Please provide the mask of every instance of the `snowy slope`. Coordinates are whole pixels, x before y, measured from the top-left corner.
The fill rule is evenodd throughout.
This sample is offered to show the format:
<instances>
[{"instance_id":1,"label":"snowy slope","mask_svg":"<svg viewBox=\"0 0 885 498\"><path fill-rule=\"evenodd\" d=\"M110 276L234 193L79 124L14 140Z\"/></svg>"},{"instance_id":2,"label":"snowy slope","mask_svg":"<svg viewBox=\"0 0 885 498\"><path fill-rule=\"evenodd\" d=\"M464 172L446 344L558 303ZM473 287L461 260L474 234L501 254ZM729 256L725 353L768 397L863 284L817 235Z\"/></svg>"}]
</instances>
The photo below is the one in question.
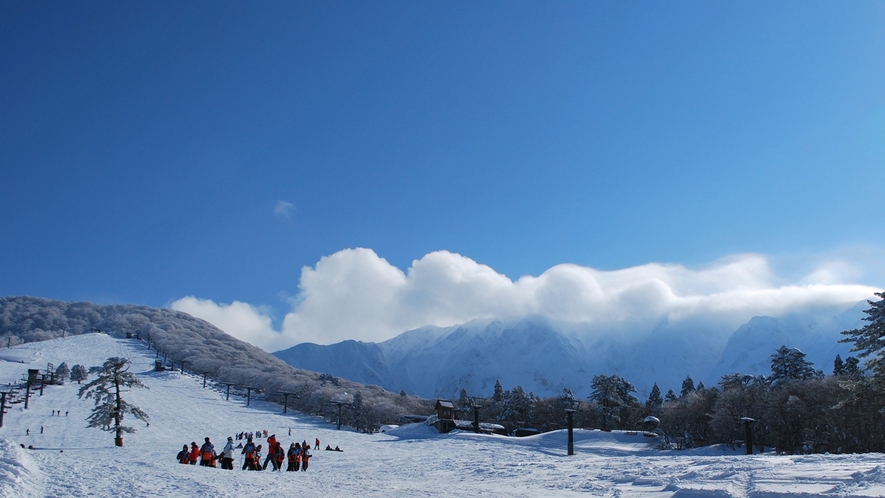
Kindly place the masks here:
<instances>
[{"instance_id":1,"label":"snowy slope","mask_svg":"<svg viewBox=\"0 0 885 498\"><path fill-rule=\"evenodd\" d=\"M126 447L114 448L111 434L84 427L92 403L77 399L77 385L51 386L32 400L30 410L16 404L7 414L0 432L0 497L85 496L293 496L494 496L511 497L560 496L732 496L736 497L823 496L885 496L885 455L744 456L718 447L689 452L655 451L653 439L622 432L576 431L576 456L565 456L566 434L561 431L520 439L458 432L442 436L424 425L403 426L386 434L367 435L338 430L319 419L293 414L283 415L279 407L257 403L248 408L242 398L225 401L223 393L202 388L201 379L170 372L151 373L154 355L137 342L94 333L15 347L11 358L37 358L31 363L0 361L0 381L17 379L29 368L44 368L45 362L96 365L112 355L132 358L134 370L150 389L129 391L125 397L151 414L150 427L135 422L139 432L125 436ZM235 432L266 429L279 435L286 446L292 441L319 437L323 444L341 445L343 453L316 451L307 473L241 472L179 465L174 458L181 445L208 436L218 445ZM51 416L52 409L71 413L67 416ZM34 450L22 450L19 445L34 445Z\"/></svg>"}]
</instances>

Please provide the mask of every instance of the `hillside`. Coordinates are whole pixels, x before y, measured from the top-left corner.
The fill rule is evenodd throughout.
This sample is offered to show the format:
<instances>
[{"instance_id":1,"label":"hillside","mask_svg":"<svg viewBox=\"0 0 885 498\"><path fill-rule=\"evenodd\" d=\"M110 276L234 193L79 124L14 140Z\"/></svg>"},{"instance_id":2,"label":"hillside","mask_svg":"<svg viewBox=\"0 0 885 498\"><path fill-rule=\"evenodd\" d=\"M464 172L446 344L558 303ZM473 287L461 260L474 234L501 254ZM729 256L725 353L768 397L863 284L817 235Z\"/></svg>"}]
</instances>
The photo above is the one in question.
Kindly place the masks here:
<instances>
[{"instance_id":1,"label":"hillside","mask_svg":"<svg viewBox=\"0 0 885 498\"><path fill-rule=\"evenodd\" d=\"M202 388L201 377L175 372L152 372L154 354L141 343L96 333L19 345L5 352L17 358L34 358L32 363L0 361L0 382L19 378L27 368L41 367L45 362L94 365L113 355L131 358L133 371L149 388L126 392L127 399L150 414L150 427L136 422L136 433L126 435L124 448L114 448L112 434L84 427L92 402L77 399L77 385L47 386L43 396L36 395L27 411L17 404L7 412L0 434L0 497L98 496L169 496L352 496L379 497L402 496L440 497L448 496L532 497L537 496L749 497L754 496L885 496L885 458L882 454L783 456L769 454L747 456L720 446L681 452L655 450L652 443L636 433L575 430L575 456L565 456L566 433L562 430L522 439L457 432L441 435L425 425L406 425L385 434L368 435L346 430L338 431L320 418L291 413L283 415L279 406L257 401L250 407L238 396L226 401L222 392ZM345 452L315 451L307 473L248 472L239 470L242 460L238 454L233 471L177 464L174 456L183 444L209 437L219 447L230 434L266 429L280 437L286 447L293 441L321 439L321 445L340 446ZM53 410L68 414L53 417Z\"/></svg>"},{"instance_id":2,"label":"hillside","mask_svg":"<svg viewBox=\"0 0 885 498\"><path fill-rule=\"evenodd\" d=\"M413 397L403 397L376 386L368 386L316 372L295 368L260 349L230 336L209 323L178 311L134 305L100 305L82 302L73 303L32 297L0 297L0 345L17 344L92 333L97 329L113 337L124 338L129 334L138 338L154 350L155 359L165 360L167 367L184 370L201 376L205 374L209 381L219 384L231 384L235 391L247 387L257 388L255 395L283 403L282 392L294 393L288 400L289 406L309 414L322 414L333 396L360 391L369 410L370 421L381 424L394 421L403 413L426 413L430 408L429 401Z\"/></svg>"}]
</instances>

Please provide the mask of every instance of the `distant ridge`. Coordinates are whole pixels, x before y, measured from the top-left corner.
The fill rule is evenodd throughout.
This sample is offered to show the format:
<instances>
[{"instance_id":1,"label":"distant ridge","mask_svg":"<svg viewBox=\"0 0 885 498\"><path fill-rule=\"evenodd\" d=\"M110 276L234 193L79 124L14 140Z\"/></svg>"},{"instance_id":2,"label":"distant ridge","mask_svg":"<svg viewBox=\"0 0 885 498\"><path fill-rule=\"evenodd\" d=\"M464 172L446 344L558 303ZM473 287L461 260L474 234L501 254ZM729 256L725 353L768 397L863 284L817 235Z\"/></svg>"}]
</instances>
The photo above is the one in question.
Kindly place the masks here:
<instances>
[{"instance_id":1,"label":"distant ridge","mask_svg":"<svg viewBox=\"0 0 885 498\"><path fill-rule=\"evenodd\" d=\"M838 343L841 331L861 326L865 301L847 310L836 312L820 310L777 317L755 317L735 330L700 322L673 323L664 321L643 334L614 331L586 331L553 323L540 317L530 317L513 321L477 321L450 327L424 327L406 332L381 343L346 341L326 346L304 343L273 354L293 366L328 372L359 382L373 383L393 391L403 390L425 397L456 398L462 388L472 395L490 395L497 379L506 389L519 385L541 397L558 395L567 387L580 397L589 395L591 377L600 374L617 374L634 384L640 396L646 396L655 382L664 393L670 388L678 393L686 376L712 387L725 374L738 372L755 375L770 375L770 357L781 344L802 349L817 368L830 372L836 354L847 357L851 346Z\"/></svg>"}]
</instances>

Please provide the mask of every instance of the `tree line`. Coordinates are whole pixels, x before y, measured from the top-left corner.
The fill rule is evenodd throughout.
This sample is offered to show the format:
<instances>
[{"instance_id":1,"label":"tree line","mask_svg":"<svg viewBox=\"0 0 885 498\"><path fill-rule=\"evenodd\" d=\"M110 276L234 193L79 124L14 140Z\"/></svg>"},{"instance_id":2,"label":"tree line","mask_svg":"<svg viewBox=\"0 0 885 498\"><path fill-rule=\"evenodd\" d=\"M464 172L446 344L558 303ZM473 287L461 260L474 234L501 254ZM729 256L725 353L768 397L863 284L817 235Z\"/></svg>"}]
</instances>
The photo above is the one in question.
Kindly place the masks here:
<instances>
[{"instance_id":1,"label":"tree line","mask_svg":"<svg viewBox=\"0 0 885 498\"><path fill-rule=\"evenodd\" d=\"M505 391L497 382L491 398L477 398L462 390L458 405L462 418L469 418L478 409L482 420L499 422L508 428L531 427L544 431L566 427L566 407L576 407L575 424L579 427L604 429L643 430L648 416L660 420L659 431L667 447L685 448L714 444L743 445L745 418L754 420L754 443L785 453L839 453L885 451L885 374L885 293L877 293L880 301L868 301L871 307L864 311L868 325L841 333L846 337L841 342L851 343L858 357L834 358L833 375L826 376L810 362L800 350L783 346L771 354L771 374L767 376L736 373L723 376L716 385L707 387L687 376L678 394L670 390L664 395L656 383L645 402L635 397L636 389L628 380L616 375L596 375L591 380L591 393L586 400L576 400L568 388L559 396L542 399L518 386Z\"/></svg>"}]
</instances>

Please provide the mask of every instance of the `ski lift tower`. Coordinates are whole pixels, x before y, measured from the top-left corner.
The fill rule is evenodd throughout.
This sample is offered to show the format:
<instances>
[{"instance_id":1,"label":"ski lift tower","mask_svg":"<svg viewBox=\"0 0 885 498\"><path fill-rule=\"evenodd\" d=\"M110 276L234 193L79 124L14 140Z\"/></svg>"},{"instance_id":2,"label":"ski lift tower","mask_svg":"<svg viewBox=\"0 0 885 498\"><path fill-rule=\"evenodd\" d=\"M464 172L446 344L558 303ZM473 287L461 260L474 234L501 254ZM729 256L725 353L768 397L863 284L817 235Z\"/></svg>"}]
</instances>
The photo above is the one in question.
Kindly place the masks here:
<instances>
[{"instance_id":1,"label":"ski lift tower","mask_svg":"<svg viewBox=\"0 0 885 498\"><path fill-rule=\"evenodd\" d=\"M338 409L337 430L340 430L341 424L341 410L343 405L350 405L352 402L352 396L348 395L348 393L344 392L345 393L334 396L330 401L331 404L337 405Z\"/></svg>"}]
</instances>

